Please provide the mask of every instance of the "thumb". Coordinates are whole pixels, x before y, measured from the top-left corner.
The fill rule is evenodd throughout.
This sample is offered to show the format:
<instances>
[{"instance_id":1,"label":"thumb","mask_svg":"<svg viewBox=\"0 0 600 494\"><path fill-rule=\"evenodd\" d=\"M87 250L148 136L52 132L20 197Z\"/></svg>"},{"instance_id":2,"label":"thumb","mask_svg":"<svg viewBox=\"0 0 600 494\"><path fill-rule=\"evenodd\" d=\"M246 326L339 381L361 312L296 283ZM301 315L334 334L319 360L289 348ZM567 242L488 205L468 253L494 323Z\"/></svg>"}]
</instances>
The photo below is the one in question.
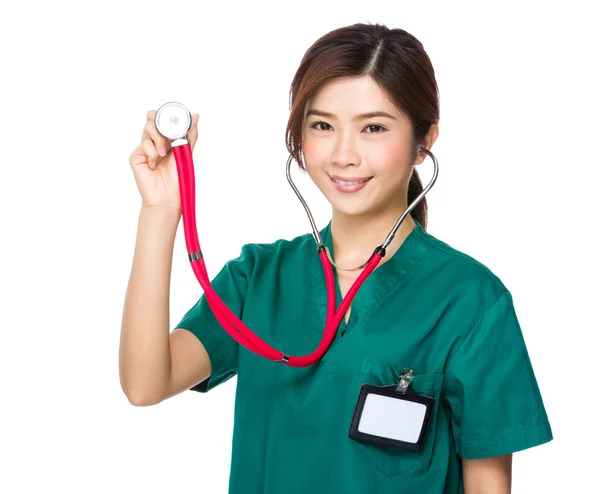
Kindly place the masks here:
<instances>
[{"instance_id":1,"label":"thumb","mask_svg":"<svg viewBox=\"0 0 600 494\"><path fill-rule=\"evenodd\" d=\"M196 142L198 138L198 132L197 125L199 117L199 114L196 114L192 115L192 125L190 130L188 133L188 139L190 142L190 144L193 151Z\"/></svg>"}]
</instances>

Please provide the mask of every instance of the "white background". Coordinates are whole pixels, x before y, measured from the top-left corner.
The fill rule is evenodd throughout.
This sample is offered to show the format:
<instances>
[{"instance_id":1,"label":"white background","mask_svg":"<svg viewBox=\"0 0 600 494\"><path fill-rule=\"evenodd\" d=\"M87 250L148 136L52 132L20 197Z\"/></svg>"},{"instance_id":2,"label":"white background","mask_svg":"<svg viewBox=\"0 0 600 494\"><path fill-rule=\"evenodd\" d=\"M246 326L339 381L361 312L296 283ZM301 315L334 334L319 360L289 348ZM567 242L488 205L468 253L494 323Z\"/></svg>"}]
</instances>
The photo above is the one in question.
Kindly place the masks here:
<instances>
[{"instance_id":1,"label":"white background","mask_svg":"<svg viewBox=\"0 0 600 494\"><path fill-rule=\"evenodd\" d=\"M365 20L407 30L422 42L434 65L441 96L440 135L432 150L441 163L438 180L428 196L430 211L428 232L487 265L511 290L556 440L514 455L513 493L598 492L598 427L598 213L598 30L592 2L313 2L155 2L4 2L0 12L1 80L0 105L1 325L0 491L8 493L201 492L227 492L236 377L205 395L189 391L153 407L133 407L119 388L118 353L122 308L133 255L140 199L127 158L139 142L147 112L170 100L180 101L199 116L200 137L194 154L197 185L198 232L211 277L248 242L269 242L310 232L307 216L285 179L285 131L290 83L304 53L317 38L333 29ZM170 321L174 326L202 293L189 266L180 222L173 266ZM329 219L329 205L307 178L293 168L295 179L322 228ZM432 161L419 167L424 184L431 178Z\"/></svg>"}]
</instances>

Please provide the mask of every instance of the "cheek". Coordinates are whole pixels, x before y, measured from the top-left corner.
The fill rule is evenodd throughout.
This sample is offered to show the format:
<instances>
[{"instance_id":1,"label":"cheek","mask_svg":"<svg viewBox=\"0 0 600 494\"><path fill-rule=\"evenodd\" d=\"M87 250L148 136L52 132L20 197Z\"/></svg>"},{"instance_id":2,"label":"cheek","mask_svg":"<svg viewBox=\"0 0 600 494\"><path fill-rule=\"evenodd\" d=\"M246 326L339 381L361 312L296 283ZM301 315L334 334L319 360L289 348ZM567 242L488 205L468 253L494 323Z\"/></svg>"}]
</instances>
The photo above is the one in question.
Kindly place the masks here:
<instances>
[{"instance_id":1,"label":"cheek","mask_svg":"<svg viewBox=\"0 0 600 494\"><path fill-rule=\"evenodd\" d=\"M385 143L380 143L381 145L372 149L368 157L368 162L375 173L386 174L397 174L400 167L405 169L410 153L409 144L403 142L399 138Z\"/></svg>"},{"instance_id":2,"label":"cheek","mask_svg":"<svg viewBox=\"0 0 600 494\"><path fill-rule=\"evenodd\" d=\"M319 146L319 144L314 142L314 139L309 138L305 139L302 146L302 153L306 170L310 177L314 179L318 174L318 173L323 167L324 160L323 153Z\"/></svg>"},{"instance_id":3,"label":"cheek","mask_svg":"<svg viewBox=\"0 0 600 494\"><path fill-rule=\"evenodd\" d=\"M310 158L315 156L318 152L318 148L314 142L314 140L309 137L305 137L302 146L302 151L306 161L310 161Z\"/></svg>"}]
</instances>

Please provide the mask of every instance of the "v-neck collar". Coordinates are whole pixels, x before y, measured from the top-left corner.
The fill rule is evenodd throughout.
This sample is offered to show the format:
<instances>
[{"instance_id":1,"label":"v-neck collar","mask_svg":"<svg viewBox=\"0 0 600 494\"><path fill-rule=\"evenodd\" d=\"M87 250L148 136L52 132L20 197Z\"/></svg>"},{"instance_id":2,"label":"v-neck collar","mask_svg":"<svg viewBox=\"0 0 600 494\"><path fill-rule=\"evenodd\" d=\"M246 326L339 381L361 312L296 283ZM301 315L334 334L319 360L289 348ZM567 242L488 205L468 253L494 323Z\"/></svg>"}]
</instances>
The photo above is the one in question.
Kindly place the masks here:
<instances>
[{"instance_id":1,"label":"v-neck collar","mask_svg":"<svg viewBox=\"0 0 600 494\"><path fill-rule=\"evenodd\" d=\"M394 254L385 263L378 266L362 284L352 302L350 316L348 324L343 317L338 329L346 332L350 330L396 286L400 283L405 276L409 273L425 254L430 245L424 238L425 231L420 223L414 217L415 226ZM323 280L318 292L318 308L320 327L324 327L327 310L327 295L321 261L315 264L320 272L316 279ZM335 261L331 231L331 219L326 226L320 232L323 243L327 247ZM342 300L336 268L332 266L336 288L336 311ZM384 239L380 239L374 243L373 249L382 243Z\"/></svg>"}]
</instances>

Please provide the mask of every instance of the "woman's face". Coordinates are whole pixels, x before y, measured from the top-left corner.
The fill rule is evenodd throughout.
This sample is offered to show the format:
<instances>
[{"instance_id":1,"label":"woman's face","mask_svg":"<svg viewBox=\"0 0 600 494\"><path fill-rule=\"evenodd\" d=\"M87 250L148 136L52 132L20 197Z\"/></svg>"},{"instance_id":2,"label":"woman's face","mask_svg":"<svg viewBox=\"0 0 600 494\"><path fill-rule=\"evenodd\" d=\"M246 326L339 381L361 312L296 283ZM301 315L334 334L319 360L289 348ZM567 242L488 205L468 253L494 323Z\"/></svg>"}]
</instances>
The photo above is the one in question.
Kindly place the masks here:
<instances>
[{"instance_id":1,"label":"woman's face","mask_svg":"<svg viewBox=\"0 0 600 494\"><path fill-rule=\"evenodd\" d=\"M338 213L351 216L377 214L391 207L397 210L407 206L407 188L414 163L411 159L413 137L410 120L394 106L380 87L369 76L355 78L342 78L331 81L321 88L309 103L303 129L303 158L307 173ZM373 112L384 112L390 115L360 116Z\"/></svg>"}]
</instances>

